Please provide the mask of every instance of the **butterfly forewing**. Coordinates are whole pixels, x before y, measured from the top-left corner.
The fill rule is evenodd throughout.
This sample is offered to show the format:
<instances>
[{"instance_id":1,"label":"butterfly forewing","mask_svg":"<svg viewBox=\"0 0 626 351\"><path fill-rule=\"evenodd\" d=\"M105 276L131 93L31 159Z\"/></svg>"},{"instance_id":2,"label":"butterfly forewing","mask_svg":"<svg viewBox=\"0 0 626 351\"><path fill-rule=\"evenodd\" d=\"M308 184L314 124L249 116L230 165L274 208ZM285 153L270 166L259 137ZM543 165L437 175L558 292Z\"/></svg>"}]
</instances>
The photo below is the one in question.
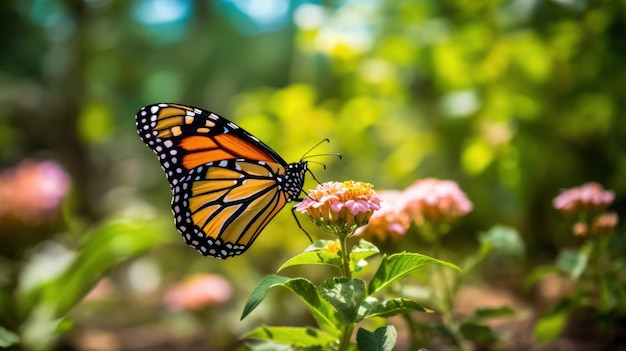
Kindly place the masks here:
<instances>
[{"instance_id":1,"label":"butterfly forewing","mask_svg":"<svg viewBox=\"0 0 626 351\"><path fill-rule=\"evenodd\" d=\"M251 245L265 227L287 202L297 199L302 189L307 162L288 164L274 151L256 138L225 118L211 112L196 108L177 104L156 104L142 108L136 116L137 130L141 138L157 155L165 172L173 193L172 206L176 226L183 236L187 244L206 256L226 258L241 254Z\"/></svg>"}]
</instances>

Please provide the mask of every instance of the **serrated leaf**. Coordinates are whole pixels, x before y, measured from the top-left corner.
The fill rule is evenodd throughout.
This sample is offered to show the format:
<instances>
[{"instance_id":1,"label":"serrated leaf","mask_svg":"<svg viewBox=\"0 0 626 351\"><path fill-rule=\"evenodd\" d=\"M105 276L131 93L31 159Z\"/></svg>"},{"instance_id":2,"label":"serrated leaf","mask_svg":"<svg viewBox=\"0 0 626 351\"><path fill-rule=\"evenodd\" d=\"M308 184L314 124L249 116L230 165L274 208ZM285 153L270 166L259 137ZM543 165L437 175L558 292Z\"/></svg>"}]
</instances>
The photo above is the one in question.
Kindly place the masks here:
<instances>
[{"instance_id":1,"label":"serrated leaf","mask_svg":"<svg viewBox=\"0 0 626 351\"><path fill-rule=\"evenodd\" d=\"M336 337L330 335L321 330L313 328L297 327L259 327L244 335L244 338L270 341L285 344L303 347L312 346L326 346L331 343L337 341Z\"/></svg>"},{"instance_id":2,"label":"serrated leaf","mask_svg":"<svg viewBox=\"0 0 626 351\"><path fill-rule=\"evenodd\" d=\"M423 255L415 253L404 253L394 254L390 256L384 256L378 269L371 281L369 285L369 294L371 295L416 271L422 269L431 264L438 264L461 271L459 267L451 263L439 260Z\"/></svg>"},{"instance_id":3,"label":"serrated leaf","mask_svg":"<svg viewBox=\"0 0 626 351\"><path fill-rule=\"evenodd\" d=\"M357 321L358 312L362 302L364 301L366 292L365 281L358 279L350 279L343 277L327 279L320 287L323 296L348 322L353 323Z\"/></svg>"},{"instance_id":4,"label":"serrated leaf","mask_svg":"<svg viewBox=\"0 0 626 351\"><path fill-rule=\"evenodd\" d=\"M392 351L396 343L397 333L393 326L387 326L376 329L373 333L362 328L359 328L356 336L357 346L360 351Z\"/></svg>"},{"instance_id":5,"label":"serrated leaf","mask_svg":"<svg viewBox=\"0 0 626 351\"><path fill-rule=\"evenodd\" d=\"M309 281L303 278L295 278L291 279L287 277L276 275L267 275L254 289L245 305L241 318L242 320L259 305L264 298L268 289L278 286L286 287L294 293L304 302L321 328L331 334L337 333L337 324L341 322L337 317L337 312L330 303L323 298L316 286Z\"/></svg>"},{"instance_id":6,"label":"serrated leaf","mask_svg":"<svg viewBox=\"0 0 626 351\"><path fill-rule=\"evenodd\" d=\"M423 312L432 312L432 311L411 300L403 298L396 298L372 304L368 309L366 314L364 318L381 317L390 317L398 314L414 312L414 311Z\"/></svg>"}]
</instances>

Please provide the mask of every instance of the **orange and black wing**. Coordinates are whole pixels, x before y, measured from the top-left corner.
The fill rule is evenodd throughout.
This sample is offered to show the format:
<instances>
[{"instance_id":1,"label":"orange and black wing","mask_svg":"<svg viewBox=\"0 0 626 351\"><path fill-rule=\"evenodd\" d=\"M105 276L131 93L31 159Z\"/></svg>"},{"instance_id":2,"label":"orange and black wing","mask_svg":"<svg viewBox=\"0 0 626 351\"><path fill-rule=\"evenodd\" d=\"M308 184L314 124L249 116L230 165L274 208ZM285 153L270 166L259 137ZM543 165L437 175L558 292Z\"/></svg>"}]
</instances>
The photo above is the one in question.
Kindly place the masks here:
<instances>
[{"instance_id":1,"label":"orange and black wing","mask_svg":"<svg viewBox=\"0 0 626 351\"><path fill-rule=\"evenodd\" d=\"M297 199L302 189L307 162L288 164L274 151L256 138L228 120L213 113L193 107L171 104L157 104L143 107L136 116L137 128L140 137L157 155L169 181L173 193L172 206L176 227L183 236L187 244L206 256L226 258L241 254L253 243L263 229L287 202Z\"/></svg>"},{"instance_id":2,"label":"orange and black wing","mask_svg":"<svg viewBox=\"0 0 626 351\"><path fill-rule=\"evenodd\" d=\"M288 201L286 195L279 187L278 179L284 175L284 168L275 163L239 159L212 162L194 169L173 188L173 200L172 207L177 228L182 233L187 244L207 256L226 258L243 253L253 242L263 229Z\"/></svg>"},{"instance_id":3,"label":"orange and black wing","mask_svg":"<svg viewBox=\"0 0 626 351\"><path fill-rule=\"evenodd\" d=\"M177 104L160 103L143 107L136 115L136 124L138 133L143 141L157 154L171 186L172 186L191 169L210 162L239 158L253 160L277 163L284 167L286 163L276 152L255 137L227 119L212 112L193 107Z\"/></svg>"}]
</instances>

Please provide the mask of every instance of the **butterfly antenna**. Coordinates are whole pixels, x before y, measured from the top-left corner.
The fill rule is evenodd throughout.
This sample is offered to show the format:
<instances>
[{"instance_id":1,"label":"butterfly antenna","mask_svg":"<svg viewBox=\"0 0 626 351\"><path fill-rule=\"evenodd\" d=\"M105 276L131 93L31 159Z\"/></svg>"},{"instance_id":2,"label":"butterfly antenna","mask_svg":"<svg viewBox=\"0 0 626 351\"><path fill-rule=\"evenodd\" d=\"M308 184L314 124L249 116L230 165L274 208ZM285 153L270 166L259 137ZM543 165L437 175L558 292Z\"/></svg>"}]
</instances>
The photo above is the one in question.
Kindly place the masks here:
<instances>
[{"instance_id":1,"label":"butterfly antenna","mask_svg":"<svg viewBox=\"0 0 626 351\"><path fill-rule=\"evenodd\" d=\"M293 206L291 210L292 212L292 214L299 228L303 231L310 241L312 244L313 242L313 241L311 237L302 226L299 220L296 215L295 210L296 212L296 206ZM308 197L308 194L307 195Z\"/></svg>"},{"instance_id":2,"label":"butterfly antenna","mask_svg":"<svg viewBox=\"0 0 626 351\"><path fill-rule=\"evenodd\" d=\"M326 138L322 140L309 149L303 156L301 159L302 160L304 160L311 151L312 151L320 145L325 142L329 143L331 141L327 138Z\"/></svg>"},{"instance_id":3,"label":"butterfly antenna","mask_svg":"<svg viewBox=\"0 0 626 351\"><path fill-rule=\"evenodd\" d=\"M330 153L316 154L310 155L310 153L320 145L325 142L329 142L331 141L327 138L322 140L309 149L302 157L300 161L314 157L327 156L336 156L340 159L342 159L342 155L338 153Z\"/></svg>"}]
</instances>

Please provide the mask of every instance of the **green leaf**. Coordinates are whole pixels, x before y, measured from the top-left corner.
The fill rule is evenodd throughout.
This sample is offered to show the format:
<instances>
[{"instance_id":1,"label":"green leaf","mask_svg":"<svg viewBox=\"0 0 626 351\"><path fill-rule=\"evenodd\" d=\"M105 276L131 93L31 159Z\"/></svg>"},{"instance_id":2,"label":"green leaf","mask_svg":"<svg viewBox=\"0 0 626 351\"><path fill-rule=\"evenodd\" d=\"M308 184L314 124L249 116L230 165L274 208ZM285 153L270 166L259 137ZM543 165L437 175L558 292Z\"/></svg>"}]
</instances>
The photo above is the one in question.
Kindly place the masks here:
<instances>
[{"instance_id":1,"label":"green leaf","mask_svg":"<svg viewBox=\"0 0 626 351\"><path fill-rule=\"evenodd\" d=\"M557 266L564 272L569 275L572 279L577 280L584 272L588 262L589 254L586 250L563 250L560 254L557 260Z\"/></svg>"},{"instance_id":2,"label":"green leaf","mask_svg":"<svg viewBox=\"0 0 626 351\"><path fill-rule=\"evenodd\" d=\"M550 275L559 274L559 268L555 265L550 265L548 266L541 266L537 267L530 272L525 279L523 289L524 293L529 293L530 289L538 283L542 279Z\"/></svg>"},{"instance_id":3,"label":"green leaf","mask_svg":"<svg viewBox=\"0 0 626 351\"><path fill-rule=\"evenodd\" d=\"M302 253L295 256L290 259L281 266L277 271L279 272L284 269L291 266L302 265L324 265L336 267L342 267L341 258L336 252L332 252L324 250L320 251L311 251Z\"/></svg>"},{"instance_id":4,"label":"green leaf","mask_svg":"<svg viewBox=\"0 0 626 351\"><path fill-rule=\"evenodd\" d=\"M414 311L431 313L432 311L411 300L403 298L395 298L388 300L384 301L375 303L370 306L367 311L364 318L381 317L390 317L398 314L414 312Z\"/></svg>"},{"instance_id":5,"label":"green leaf","mask_svg":"<svg viewBox=\"0 0 626 351\"><path fill-rule=\"evenodd\" d=\"M350 279L343 277L328 278L320 287L323 296L347 321L352 323L357 322L357 318L360 307L365 298L366 291L365 282L359 279Z\"/></svg>"},{"instance_id":6,"label":"green leaf","mask_svg":"<svg viewBox=\"0 0 626 351\"><path fill-rule=\"evenodd\" d=\"M272 287L282 285L291 278L287 277L281 276L273 274L265 277L261 280L253 290L244 307L240 320L242 320L258 306L262 301L266 295L267 291Z\"/></svg>"},{"instance_id":7,"label":"green leaf","mask_svg":"<svg viewBox=\"0 0 626 351\"><path fill-rule=\"evenodd\" d=\"M569 313L566 311L559 311L559 312L548 314L541 317L537 322L534 329L533 336L536 341L543 342L547 342L555 340L560 336L566 324Z\"/></svg>"},{"instance_id":8,"label":"green leaf","mask_svg":"<svg viewBox=\"0 0 626 351\"><path fill-rule=\"evenodd\" d=\"M162 229L170 224L161 220L117 217L109 220L96 228L86 236L87 240L78 251L78 254L65 271L57 277L41 284L19 292L20 312L25 315L29 314L36 304L45 303L53 310L50 316L54 319L64 316L67 312L83 298L110 269L124 261L144 253L157 246L169 241L169 236L165 236Z\"/></svg>"},{"instance_id":9,"label":"green leaf","mask_svg":"<svg viewBox=\"0 0 626 351\"><path fill-rule=\"evenodd\" d=\"M493 318L506 317L513 316L515 313L513 309L508 306L500 306L502 307L484 308L477 308L469 318L472 322L482 321L486 319Z\"/></svg>"},{"instance_id":10,"label":"green leaf","mask_svg":"<svg viewBox=\"0 0 626 351\"><path fill-rule=\"evenodd\" d=\"M382 261L377 271L369 284L369 294L371 295L414 272L431 264L438 264L461 271L459 267L451 263L439 260L423 255L415 253L406 253L406 252L383 257Z\"/></svg>"},{"instance_id":11,"label":"green leaf","mask_svg":"<svg viewBox=\"0 0 626 351\"><path fill-rule=\"evenodd\" d=\"M19 337L14 333L8 330L1 326L0 327L0 348L7 348L11 346L19 343Z\"/></svg>"},{"instance_id":12,"label":"green leaf","mask_svg":"<svg viewBox=\"0 0 626 351\"><path fill-rule=\"evenodd\" d=\"M271 341L279 343L304 347L311 346L326 346L333 342L337 341L337 338L328 334L321 330L313 328L295 327L259 327L244 335L244 338Z\"/></svg>"},{"instance_id":13,"label":"green leaf","mask_svg":"<svg viewBox=\"0 0 626 351\"><path fill-rule=\"evenodd\" d=\"M525 246L518 231L514 228L502 225L496 225L486 232L480 233L479 238L481 244L488 244L496 250L496 251L512 257L523 257L525 253Z\"/></svg>"},{"instance_id":14,"label":"green leaf","mask_svg":"<svg viewBox=\"0 0 626 351\"><path fill-rule=\"evenodd\" d=\"M490 328L486 326L473 321L463 322L458 328L465 339L470 340L478 344L491 343L496 341L500 339L500 335L498 334Z\"/></svg>"},{"instance_id":15,"label":"green leaf","mask_svg":"<svg viewBox=\"0 0 626 351\"><path fill-rule=\"evenodd\" d=\"M397 333L393 326L387 326L376 329L373 333L362 328L358 329L356 337L357 345L359 351L392 351L396 343Z\"/></svg>"},{"instance_id":16,"label":"green leaf","mask_svg":"<svg viewBox=\"0 0 626 351\"><path fill-rule=\"evenodd\" d=\"M367 265L365 259L371 256L378 254L380 251L376 246L369 242L365 240L361 239L358 245L354 247L350 254L350 268L353 272L357 272Z\"/></svg>"},{"instance_id":17,"label":"green leaf","mask_svg":"<svg viewBox=\"0 0 626 351\"><path fill-rule=\"evenodd\" d=\"M560 301L545 314L538 319L534 329L533 336L536 341L547 342L557 339L561 334L566 325L567 320L570 314L571 314L579 307L581 295L575 293L574 295Z\"/></svg>"},{"instance_id":18,"label":"green leaf","mask_svg":"<svg viewBox=\"0 0 626 351\"><path fill-rule=\"evenodd\" d=\"M267 275L255 288L247 301L242 314L241 319L243 319L259 305L264 298L268 289L277 286L282 286L287 288L297 295L307 306L320 327L327 332L334 335L338 332L337 325L344 321L337 319L337 312L329 302L322 297L317 287L307 280L303 278L295 278L291 279L287 277L276 275Z\"/></svg>"}]
</instances>

